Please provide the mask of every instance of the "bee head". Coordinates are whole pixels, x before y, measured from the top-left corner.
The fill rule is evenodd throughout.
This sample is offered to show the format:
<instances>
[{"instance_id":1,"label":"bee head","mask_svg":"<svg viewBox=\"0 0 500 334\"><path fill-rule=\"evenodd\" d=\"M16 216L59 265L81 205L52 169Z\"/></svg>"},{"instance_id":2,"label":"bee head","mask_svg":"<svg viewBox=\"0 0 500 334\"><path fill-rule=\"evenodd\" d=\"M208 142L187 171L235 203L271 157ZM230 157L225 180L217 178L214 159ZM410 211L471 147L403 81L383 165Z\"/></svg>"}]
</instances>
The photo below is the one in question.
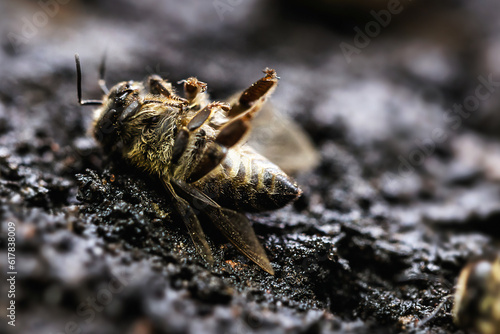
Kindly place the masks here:
<instances>
[{"instance_id":1,"label":"bee head","mask_svg":"<svg viewBox=\"0 0 500 334\"><path fill-rule=\"evenodd\" d=\"M133 81L128 81L126 82L121 82L115 85L104 97L102 101L102 107L98 111L96 115L96 119L108 119L113 122L115 126L119 126L129 118L135 114L139 106L138 98L141 91L145 88L141 82Z\"/></svg>"},{"instance_id":2,"label":"bee head","mask_svg":"<svg viewBox=\"0 0 500 334\"><path fill-rule=\"evenodd\" d=\"M82 100L81 87L81 69L79 56L75 55L77 74L77 79L78 101L80 105L102 105L95 112L93 131L94 137L105 147L109 147L115 145L119 140L120 131L130 116L134 115L139 108L138 98L140 93L144 88L142 82L131 81L121 82L117 84L110 89L107 88L104 80L105 64L104 57L101 63L99 84L104 94L103 100Z\"/></svg>"},{"instance_id":3,"label":"bee head","mask_svg":"<svg viewBox=\"0 0 500 334\"><path fill-rule=\"evenodd\" d=\"M135 115L140 106L138 99L141 91L145 88L142 83L134 81L128 81L119 83L110 89L109 93L105 95L102 101L102 107L97 109L95 113L94 128L94 135L97 140L104 144L117 141L123 127L128 121L131 116Z\"/></svg>"}]
</instances>

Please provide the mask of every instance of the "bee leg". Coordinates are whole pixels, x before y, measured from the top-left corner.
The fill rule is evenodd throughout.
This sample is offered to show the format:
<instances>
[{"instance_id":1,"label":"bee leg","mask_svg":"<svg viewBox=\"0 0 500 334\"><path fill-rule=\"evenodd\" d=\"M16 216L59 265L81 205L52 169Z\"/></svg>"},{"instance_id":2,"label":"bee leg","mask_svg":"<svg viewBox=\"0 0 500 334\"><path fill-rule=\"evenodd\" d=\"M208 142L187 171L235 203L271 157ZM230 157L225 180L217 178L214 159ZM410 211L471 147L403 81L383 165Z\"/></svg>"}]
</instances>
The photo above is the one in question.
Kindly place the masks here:
<instances>
[{"instance_id":1,"label":"bee leg","mask_svg":"<svg viewBox=\"0 0 500 334\"><path fill-rule=\"evenodd\" d=\"M267 68L263 71L266 75L254 83L241 94L236 102L232 104L231 110L227 114L228 117L235 117L245 113L252 116L260 109L266 98L270 96L276 87L279 78L276 74L276 71L272 69Z\"/></svg>"},{"instance_id":2,"label":"bee leg","mask_svg":"<svg viewBox=\"0 0 500 334\"><path fill-rule=\"evenodd\" d=\"M206 92L207 84L201 81L194 77L190 77L189 79L183 80L179 82L184 84L184 95L190 105L206 105L208 100Z\"/></svg>"},{"instance_id":3,"label":"bee leg","mask_svg":"<svg viewBox=\"0 0 500 334\"><path fill-rule=\"evenodd\" d=\"M214 262L213 256L200 223L195 213L192 208L186 200L176 194L171 184L168 181L163 183L174 204L177 211L180 215L187 228L196 250L210 266L213 266Z\"/></svg>"},{"instance_id":4,"label":"bee leg","mask_svg":"<svg viewBox=\"0 0 500 334\"><path fill-rule=\"evenodd\" d=\"M212 142L213 143L208 144L200 160L194 169L192 170L187 178L187 183L192 183L198 180L207 174L220 164L225 157L227 153L227 148L216 143Z\"/></svg>"},{"instance_id":5,"label":"bee leg","mask_svg":"<svg viewBox=\"0 0 500 334\"><path fill-rule=\"evenodd\" d=\"M215 139L215 142L227 148L232 147L243 139L249 131L251 126L250 124L251 116L249 113L244 115L233 119L222 127L219 132Z\"/></svg>"},{"instance_id":6,"label":"bee leg","mask_svg":"<svg viewBox=\"0 0 500 334\"><path fill-rule=\"evenodd\" d=\"M172 151L172 155L171 162L173 165L177 164L187 147L189 140L189 133L187 129L183 128L178 133L175 139Z\"/></svg>"},{"instance_id":7,"label":"bee leg","mask_svg":"<svg viewBox=\"0 0 500 334\"><path fill-rule=\"evenodd\" d=\"M160 94L171 99L179 102L179 104L187 104L187 100L176 95L173 90L171 83L163 79L157 75L151 75L148 80L151 93L156 94Z\"/></svg>"},{"instance_id":8,"label":"bee leg","mask_svg":"<svg viewBox=\"0 0 500 334\"><path fill-rule=\"evenodd\" d=\"M166 97L170 97L174 95L171 83L168 82L157 75L151 75L148 79L150 89L151 93L156 94L161 94L165 96Z\"/></svg>"},{"instance_id":9,"label":"bee leg","mask_svg":"<svg viewBox=\"0 0 500 334\"><path fill-rule=\"evenodd\" d=\"M196 188L185 183L180 180L173 179L171 185L179 195L192 203L196 207L203 211L215 225L233 245L250 259L271 275L274 275L274 271L264 249L257 238L251 224L245 216L235 211L227 209L221 207L208 196Z\"/></svg>"},{"instance_id":10,"label":"bee leg","mask_svg":"<svg viewBox=\"0 0 500 334\"><path fill-rule=\"evenodd\" d=\"M188 176L187 181L189 183L195 182L207 174L219 165L225 157L229 148L241 141L250 130L250 118L247 114L232 120L224 126L221 129L213 142L209 142L201 158L196 166Z\"/></svg>"},{"instance_id":11,"label":"bee leg","mask_svg":"<svg viewBox=\"0 0 500 334\"><path fill-rule=\"evenodd\" d=\"M221 102L212 102L199 111L188 123L187 127L189 131L195 131L209 120L217 109L221 110L225 112L229 111L230 107L227 103Z\"/></svg>"},{"instance_id":12,"label":"bee leg","mask_svg":"<svg viewBox=\"0 0 500 334\"><path fill-rule=\"evenodd\" d=\"M189 141L190 133L194 132L197 130L210 119L212 115L215 110L220 109L225 111L229 111L229 107L226 103L220 102L212 102L204 108L197 113L189 122L186 127L183 127L178 133L175 139L173 147L172 154L171 163L175 165L179 160L184 153L188 145Z\"/></svg>"}]
</instances>

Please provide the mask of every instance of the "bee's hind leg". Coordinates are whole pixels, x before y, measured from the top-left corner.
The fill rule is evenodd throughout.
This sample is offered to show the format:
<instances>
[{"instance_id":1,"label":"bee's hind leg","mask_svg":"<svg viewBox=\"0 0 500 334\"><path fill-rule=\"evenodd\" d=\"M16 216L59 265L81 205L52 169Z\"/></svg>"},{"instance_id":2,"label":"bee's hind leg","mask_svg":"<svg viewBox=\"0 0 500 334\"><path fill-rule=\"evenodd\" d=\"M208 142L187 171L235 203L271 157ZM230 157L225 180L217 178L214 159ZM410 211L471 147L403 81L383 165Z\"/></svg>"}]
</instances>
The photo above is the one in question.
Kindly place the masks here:
<instances>
[{"instance_id":1,"label":"bee's hind leg","mask_svg":"<svg viewBox=\"0 0 500 334\"><path fill-rule=\"evenodd\" d=\"M245 113L251 117L260 110L265 101L272 93L276 87L279 78L277 75L275 70L267 68L263 71L266 75L254 83L244 91L241 94L238 98L232 105L231 109L227 115L230 118L239 116Z\"/></svg>"}]
</instances>

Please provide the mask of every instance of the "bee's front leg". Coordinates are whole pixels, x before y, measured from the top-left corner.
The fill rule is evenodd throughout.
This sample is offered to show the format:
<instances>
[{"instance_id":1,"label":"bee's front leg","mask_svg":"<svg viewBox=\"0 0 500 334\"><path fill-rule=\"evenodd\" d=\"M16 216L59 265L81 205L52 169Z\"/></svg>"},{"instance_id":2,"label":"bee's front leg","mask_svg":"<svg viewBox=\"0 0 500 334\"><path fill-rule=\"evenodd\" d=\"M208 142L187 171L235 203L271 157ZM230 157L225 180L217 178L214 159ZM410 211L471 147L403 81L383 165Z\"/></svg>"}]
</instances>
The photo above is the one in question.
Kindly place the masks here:
<instances>
[{"instance_id":1,"label":"bee's front leg","mask_svg":"<svg viewBox=\"0 0 500 334\"><path fill-rule=\"evenodd\" d=\"M159 75L151 75L148 79L149 87L151 93L156 94L160 94L175 101L179 102L179 104L186 104L189 102L185 99L180 97L175 94L171 84L166 80L162 79Z\"/></svg>"}]
</instances>

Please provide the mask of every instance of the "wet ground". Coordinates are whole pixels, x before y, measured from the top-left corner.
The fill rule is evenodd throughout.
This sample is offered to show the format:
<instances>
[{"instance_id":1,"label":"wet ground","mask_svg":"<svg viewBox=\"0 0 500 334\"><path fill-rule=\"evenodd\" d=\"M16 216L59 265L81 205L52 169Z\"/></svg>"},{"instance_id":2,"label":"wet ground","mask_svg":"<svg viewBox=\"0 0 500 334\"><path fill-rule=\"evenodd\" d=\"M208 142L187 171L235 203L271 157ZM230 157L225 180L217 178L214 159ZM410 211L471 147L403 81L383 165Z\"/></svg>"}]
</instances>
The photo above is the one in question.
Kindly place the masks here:
<instances>
[{"instance_id":1,"label":"wet ground","mask_svg":"<svg viewBox=\"0 0 500 334\"><path fill-rule=\"evenodd\" d=\"M498 251L500 206L500 78L499 5L492 0L474 2L442 1L439 6L429 1L378 2L371 7L321 1L183 1L54 1L2 1L0 68L0 198L2 275L8 272L7 242L9 221L15 224L15 297L8 297L9 286L1 286L0 308L5 309L15 300L15 328L3 316L0 332L15 333L459 333L450 313L455 282L462 267L471 259ZM274 267L275 277L265 273L239 253L207 221L205 227L217 264L211 269L199 258L185 229L156 181L105 157L87 133L93 109L76 105L75 51L82 56L85 98L99 98L97 67L103 53L107 52L107 81L140 80L155 72L175 82L193 75L208 83L209 91L216 100L224 98L259 78L264 67L274 67L282 79L272 99L274 106L299 124L310 136L322 159L315 169L295 175L305 194L295 204L274 212L248 215ZM428 318L442 301L445 305L434 317Z\"/></svg>"}]
</instances>

